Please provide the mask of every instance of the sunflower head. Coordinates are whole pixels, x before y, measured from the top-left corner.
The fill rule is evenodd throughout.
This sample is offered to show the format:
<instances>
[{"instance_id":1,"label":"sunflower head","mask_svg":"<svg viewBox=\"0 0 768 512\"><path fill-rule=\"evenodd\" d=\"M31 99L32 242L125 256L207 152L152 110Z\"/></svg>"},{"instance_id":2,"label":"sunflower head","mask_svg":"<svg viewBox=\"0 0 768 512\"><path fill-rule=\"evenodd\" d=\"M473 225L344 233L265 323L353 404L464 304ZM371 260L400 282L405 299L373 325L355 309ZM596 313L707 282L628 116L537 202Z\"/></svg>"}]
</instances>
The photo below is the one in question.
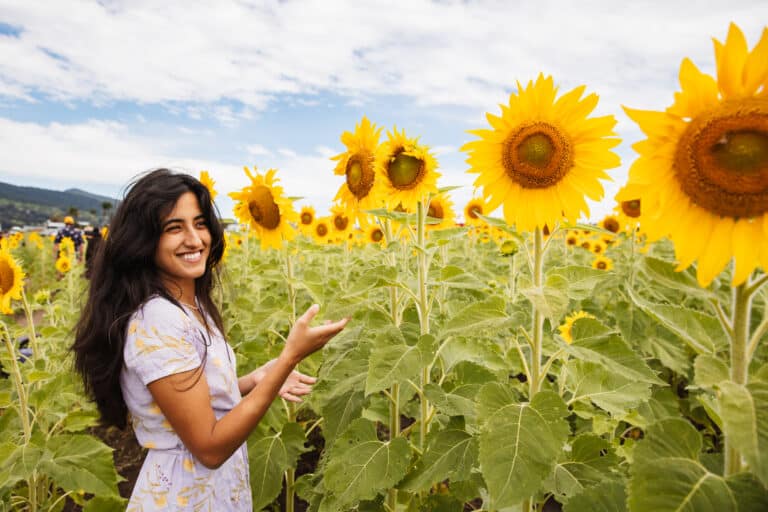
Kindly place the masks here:
<instances>
[{"instance_id":1,"label":"sunflower head","mask_svg":"<svg viewBox=\"0 0 768 512\"><path fill-rule=\"evenodd\" d=\"M427 211L427 216L433 219L427 226L428 229L444 229L454 226L455 222L455 213L453 207L453 203L450 199L447 194L438 194L431 197L429 203Z\"/></svg>"},{"instance_id":2,"label":"sunflower head","mask_svg":"<svg viewBox=\"0 0 768 512\"><path fill-rule=\"evenodd\" d=\"M566 245L570 247L577 246L579 241L579 236L577 232L570 230L566 235L565 242L566 240Z\"/></svg>"},{"instance_id":3,"label":"sunflower head","mask_svg":"<svg viewBox=\"0 0 768 512\"><path fill-rule=\"evenodd\" d=\"M579 87L555 99L558 91L551 77L540 75L535 82L530 81L525 88L518 84L518 92L511 94L508 105L502 106L501 116L486 114L492 128L469 131L481 139L465 144L461 149L469 154L470 173L478 174L474 186L482 187L484 196L491 210L503 203L505 220L520 230L531 231L546 224L553 226L563 217L573 224L582 214L589 214L585 196L594 200L602 199L603 189L599 180L609 178L603 170L619 166L619 157L610 150L621 141L612 137L615 120L612 116L589 118L597 103L597 96L592 94L582 98L584 87Z\"/></svg>"},{"instance_id":4,"label":"sunflower head","mask_svg":"<svg viewBox=\"0 0 768 512\"><path fill-rule=\"evenodd\" d=\"M29 233L28 238L28 242L33 245L37 247L38 249L42 249L43 247L43 242L42 238L38 232L33 231Z\"/></svg>"},{"instance_id":5,"label":"sunflower head","mask_svg":"<svg viewBox=\"0 0 768 512\"><path fill-rule=\"evenodd\" d=\"M354 219L351 219L348 211L341 205L337 205L331 206L330 224L333 235L336 238L346 239L348 234L352 232L354 225Z\"/></svg>"},{"instance_id":6,"label":"sunflower head","mask_svg":"<svg viewBox=\"0 0 768 512\"><path fill-rule=\"evenodd\" d=\"M579 311L567 316L563 324L557 328L560 334L560 335L569 346L573 342L572 331L573 326L576 321L583 318L590 318L594 319L595 317L592 315L583 311Z\"/></svg>"},{"instance_id":7,"label":"sunflower head","mask_svg":"<svg viewBox=\"0 0 768 512\"><path fill-rule=\"evenodd\" d=\"M519 245L515 240L511 239L507 239L502 241L499 247L501 255L505 257L510 257L515 255L519 250Z\"/></svg>"},{"instance_id":8,"label":"sunflower head","mask_svg":"<svg viewBox=\"0 0 768 512\"><path fill-rule=\"evenodd\" d=\"M381 227L375 224L371 224L366 228L365 233L365 241L368 243L378 244L382 246L386 246L386 240L385 235Z\"/></svg>"},{"instance_id":9,"label":"sunflower head","mask_svg":"<svg viewBox=\"0 0 768 512\"><path fill-rule=\"evenodd\" d=\"M299 212L298 221L298 226L302 233L307 234L311 234L311 230L316 218L316 214L315 209L311 206L303 206Z\"/></svg>"},{"instance_id":10,"label":"sunflower head","mask_svg":"<svg viewBox=\"0 0 768 512\"><path fill-rule=\"evenodd\" d=\"M485 201L481 198L473 198L465 205L463 213L464 213L465 224L472 226L478 226L485 225L485 221L479 215L487 216L490 212L486 206Z\"/></svg>"},{"instance_id":11,"label":"sunflower head","mask_svg":"<svg viewBox=\"0 0 768 512\"><path fill-rule=\"evenodd\" d=\"M408 211L416 211L417 205L420 201L424 201L430 194L437 194L437 179L440 175L437 171L437 162L430 152L428 147L420 145L417 138L409 138L403 130L399 132L395 128L392 132L388 132L388 139L379 148L376 155L376 176L377 183L381 183L381 190L387 206L392 208L400 204Z\"/></svg>"},{"instance_id":12,"label":"sunflower head","mask_svg":"<svg viewBox=\"0 0 768 512\"><path fill-rule=\"evenodd\" d=\"M609 271L613 269L613 260L603 255L597 255L592 263L592 268L599 270Z\"/></svg>"},{"instance_id":13,"label":"sunflower head","mask_svg":"<svg viewBox=\"0 0 768 512\"><path fill-rule=\"evenodd\" d=\"M212 202L213 202L218 192L214 189L215 181L211 177L208 171L204 170L200 172L199 181L206 187L209 193Z\"/></svg>"},{"instance_id":14,"label":"sunflower head","mask_svg":"<svg viewBox=\"0 0 768 512\"><path fill-rule=\"evenodd\" d=\"M11 301L13 299L21 301L24 275L21 267L12 256L7 245L3 243L0 247L0 312L7 314L12 314Z\"/></svg>"},{"instance_id":15,"label":"sunflower head","mask_svg":"<svg viewBox=\"0 0 768 512\"><path fill-rule=\"evenodd\" d=\"M757 266L768 268L768 126L768 68L768 30L764 30L760 42L750 51L742 31L731 23L725 42L714 40L717 79L702 72L687 58L681 63L679 76L681 89L675 95L675 102L663 112L643 111L624 108L628 115L637 123L648 138L633 146L640 156L631 167L627 186L635 196L620 199L638 199L652 215L643 215L643 227L652 240L666 235L674 242L679 271L697 262L697 277L702 286L708 285L732 259L735 263L732 281L733 286L743 283Z\"/></svg>"},{"instance_id":16,"label":"sunflower head","mask_svg":"<svg viewBox=\"0 0 768 512\"><path fill-rule=\"evenodd\" d=\"M590 250L596 255L600 255L605 253L606 245L602 239L600 239L592 242Z\"/></svg>"},{"instance_id":17,"label":"sunflower head","mask_svg":"<svg viewBox=\"0 0 768 512\"><path fill-rule=\"evenodd\" d=\"M617 217L612 215L608 215L600 221L599 226L604 229L613 233L618 233L620 230L620 223Z\"/></svg>"},{"instance_id":18,"label":"sunflower head","mask_svg":"<svg viewBox=\"0 0 768 512\"><path fill-rule=\"evenodd\" d=\"M245 187L239 192L230 193L229 196L236 201L234 212L237 218L243 223L247 224L260 240L263 250L269 247L280 248L283 241L292 239L296 234L290 223L298 221L298 217L292 206L292 201L284 196L282 187L275 185L278 181L275 177L276 170L270 169L265 175L257 174L253 175L246 166L244 171L252 183Z\"/></svg>"},{"instance_id":19,"label":"sunflower head","mask_svg":"<svg viewBox=\"0 0 768 512\"><path fill-rule=\"evenodd\" d=\"M346 151L331 158L337 162L334 170L335 174L345 176L345 181L338 190L334 201L338 201L348 209L353 220L364 211L381 207L382 201L376 182L375 157L379 144L381 129L364 117L356 126L354 132L345 131L341 136L341 141L346 147Z\"/></svg>"},{"instance_id":20,"label":"sunflower head","mask_svg":"<svg viewBox=\"0 0 768 512\"><path fill-rule=\"evenodd\" d=\"M320 244L326 244L332 236L331 218L327 216L323 217L317 218L311 230L311 234L315 241Z\"/></svg>"},{"instance_id":21,"label":"sunflower head","mask_svg":"<svg viewBox=\"0 0 768 512\"><path fill-rule=\"evenodd\" d=\"M59 245L59 250L61 255L66 255L71 256L75 253L75 248L74 241L69 237L63 237Z\"/></svg>"},{"instance_id":22,"label":"sunflower head","mask_svg":"<svg viewBox=\"0 0 768 512\"><path fill-rule=\"evenodd\" d=\"M72 266L72 261L69 257L65 255L61 255L55 263L55 267L58 272L62 274L65 274L71 270Z\"/></svg>"}]
</instances>

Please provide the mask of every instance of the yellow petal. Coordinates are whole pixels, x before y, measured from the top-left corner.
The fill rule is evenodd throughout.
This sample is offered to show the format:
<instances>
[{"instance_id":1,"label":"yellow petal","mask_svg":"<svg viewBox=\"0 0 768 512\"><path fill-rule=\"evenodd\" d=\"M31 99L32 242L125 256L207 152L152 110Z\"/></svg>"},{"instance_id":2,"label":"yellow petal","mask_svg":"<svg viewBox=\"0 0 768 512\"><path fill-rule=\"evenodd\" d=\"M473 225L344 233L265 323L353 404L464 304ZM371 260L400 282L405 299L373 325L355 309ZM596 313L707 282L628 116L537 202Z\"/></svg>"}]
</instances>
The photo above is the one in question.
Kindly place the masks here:
<instances>
[{"instance_id":1,"label":"yellow petal","mask_svg":"<svg viewBox=\"0 0 768 512\"><path fill-rule=\"evenodd\" d=\"M760 41L759 41L747 58L743 73L744 91L746 95L754 95L762 84L764 93L768 92L768 61L768 28L764 28Z\"/></svg>"},{"instance_id":2,"label":"yellow petal","mask_svg":"<svg viewBox=\"0 0 768 512\"><path fill-rule=\"evenodd\" d=\"M744 91L742 80L742 74L748 51L747 42L741 30L733 23L731 23L725 43L720 50L716 51L718 83L719 89L724 98L741 97Z\"/></svg>"},{"instance_id":3,"label":"yellow petal","mask_svg":"<svg viewBox=\"0 0 768 512\"><path fill-rule=\"evenodd\" d=\"M740 219L736 224L733 231L733 249L735 269L733 274L732 285L737 286L743 283L749 276L757 265L758 259L758 249L756 245L761 239L761 227L759 222L751 222L747 219Z\"/></svg>"},{"instance_id":4,"label":"yellow petal","mask_svg":"<svg viewBox=\"0 0 768 512\"><path fill-rule=\"evenodd\" d=\"M716 81L709 75L700 72L690 59L685 58L681 65L679 78L682 90L675 94L675 102L673 106L668 109L668 112L681 117L695 117L718 103L718 90Z\"/></svg>"},{"instance_id":5,"label":"yellow petal","mask_svg":"<svg viewBox=\"0 0 768 512\"><path fill-rule=\"evenodd\" d=\"M732 234L734 226L734 220L727 216L715 221L707 246L699 259L697 270L697 277L699 284L703 287L708 286L712 281L723 269L731 258L732 254L731 246L726 242L732 239Z\"/></svg>"}]
</instances>

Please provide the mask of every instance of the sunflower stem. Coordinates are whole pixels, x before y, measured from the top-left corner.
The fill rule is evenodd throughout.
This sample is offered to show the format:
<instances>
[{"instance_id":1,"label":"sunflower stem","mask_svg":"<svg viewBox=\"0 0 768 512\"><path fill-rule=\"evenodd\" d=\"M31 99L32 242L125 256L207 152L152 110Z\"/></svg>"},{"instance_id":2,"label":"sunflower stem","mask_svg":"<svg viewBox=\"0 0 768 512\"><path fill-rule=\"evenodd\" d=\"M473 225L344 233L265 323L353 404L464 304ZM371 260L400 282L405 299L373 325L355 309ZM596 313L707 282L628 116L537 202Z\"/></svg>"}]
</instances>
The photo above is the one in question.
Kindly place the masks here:
<instances>
[{"instance_id":1,"label":"sunflower stem","mask_svg":"<svg viewBox=\"0 0 768 512\"><path fill-rule=\"evenodd\" d=\"M296 309L296 291L294 285L294 270L293 259L289 248L285 246L284 251L290 309L290 313L289 322L292 329L297 319ZM287 512L294 512L295 490L295 468L291 467L286 470L285 475L286 496L285 503ZM291 402L287 402L288 422L296 422L296 410L295 405Z\"/></svg>"},{"instance_id":2,"label":"sunflower stem","mask_svg":"<svg viewBox=\"0 0 768 512\"><path fill-rule=\"evenodd\" d=\"M390 440L393 440L400 435L401 425L399 411L399 383L394 383L387 394L389 398L389 424ZM389 286L390 310L390 316L394 325L399 328L401 323L399 290L396 286ZM397 496L398 491L394 487L387 490L386 507L392 511L396 510ZM392 228L389 219L385 219L382 225L387 247L393 242ZM389 265L395 266L397 262L395 254L388 250L386 253L386 260Z\"/></svg>"},{"instance_id":3,"label":"sunflower stem","mask_svg":"<svg viewBox=\"0 0 768 512\"><path fill-rule=\"evenodd\" d=\"M6 324L0 320L0 324L2 327L4 336L3 337L10 358L11 368L11 373L13 376L14 384L19 400L19 414L21 419L25 443L29 443L31 436L31 427L28 408L27 397L22 378L13 341Z\"/></svg>"},{"instance_id":4,"label":"sunflower stem","mask_svg":"<svg viewBox=\"0 0 768 512\"><path fill-rule=\"evenodd\" d=\"M731 325L733 326L733 334L731 338L730 353L731 362L730 375L732 382L744 387L748 381L748 374L749 360L747 356L747 340L749 333L751 302L751 296L746 283L733 288L733 300ZM741 455L726 434L725 445L725 477L741 472L742 466Z\"/></svg>"},{"instance_id":5,"label":"sunflower stem","mask_svg":"<svg viewBox=\"0 0 768 512\"><path fill-rule=\"evenodd\" d=\"M533 400L534 395L540 390L541 360L543 329L543 324L544 318L540 310L532 302L533 324L533 337L531 357L529 389L529 400ZM532 266L534 287L538 290L542 290L543 274L543 238L541 228L537 226L534 233L533 268Z\"/></svg>"},{"instance_id":6,"label":"sunflower stem","mask_svg":"<svg viewBox=\"0 0 768 512\"><path fill-rule=\"evenodd\" d=\"M420 334L423 336L429 334L430 329L429 320L429 300L427 284L427 257L425 243L425 228L427 208L425 206L425 202L428 198L419 201L417 205L417 243L420 249L417 254L418 266L418 273L419 295L418 309L420 313ZM419 436L419 448L423 451L426 445L426 434L428 426L429 407L429 403L423 391L429 382L430 370L429 366L422 369L421 380L421 420Z\"/></svg>"},{"instance_id":7,"label":"sunflower stem","mask_svg":"<svg viewBox=\"0 0 768 512\"><path fill-rule=\"evenodd\" d=\"M35 327L32 313L24 288L22 287L21 293L23 309L25 313L29 334L29 338L33 353L33 356L36 360L42 356L38 351L38 346Z\"/></svg>"},{"instance_id":8,"label":"sunflower stem","mask_svg":"<svg viewBox=\"0 0 768 512\"><path fill-rule=\"evenodd\" d=\"M746 293L751 296L761 288L768 280L768 274L765 274L748 285Z\"/></svg>"}]
</instances>

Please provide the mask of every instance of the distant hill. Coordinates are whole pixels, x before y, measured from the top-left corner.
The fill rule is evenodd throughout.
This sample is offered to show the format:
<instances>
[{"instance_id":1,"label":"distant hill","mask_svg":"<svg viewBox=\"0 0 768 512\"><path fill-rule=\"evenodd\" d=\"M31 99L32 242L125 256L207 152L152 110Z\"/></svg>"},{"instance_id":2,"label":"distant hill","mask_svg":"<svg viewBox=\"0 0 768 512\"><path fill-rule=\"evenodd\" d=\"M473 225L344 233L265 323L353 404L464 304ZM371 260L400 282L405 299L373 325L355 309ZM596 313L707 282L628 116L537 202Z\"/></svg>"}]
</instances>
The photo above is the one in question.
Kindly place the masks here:
<instances>
[{"instance_id":1,"label":"distant hill","mask_svg":"<svg viewBox=\"0 0 768 512\"><path fill-rule=\"evenodd\" d=\"M13 226L36 225L43 224L49 219L60 220L66 215L76 212L78 222L100 224L104 222L104 211L101 204L107 202L114 206L107 213L112 211L117 202L115 198L95 194L76 188L60 191L42 188L17 186L6 183L0 182L0 223L5 230Z\"/></svg>"}]
</instances>

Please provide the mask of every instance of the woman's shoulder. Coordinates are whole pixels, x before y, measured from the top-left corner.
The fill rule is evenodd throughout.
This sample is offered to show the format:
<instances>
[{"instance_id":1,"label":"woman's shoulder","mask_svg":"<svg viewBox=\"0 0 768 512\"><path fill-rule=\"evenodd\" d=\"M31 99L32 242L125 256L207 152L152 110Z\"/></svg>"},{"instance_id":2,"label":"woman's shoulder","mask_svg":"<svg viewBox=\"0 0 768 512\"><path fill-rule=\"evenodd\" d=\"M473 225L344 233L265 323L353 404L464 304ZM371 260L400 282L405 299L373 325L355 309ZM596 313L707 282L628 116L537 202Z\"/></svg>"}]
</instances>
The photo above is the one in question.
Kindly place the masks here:
<instances>
[{"instance_id":1,"label":"woman's shoulder","mask_svg":"<svg viewBox=\"0 0 768 512\"><path fill-rule=\"evenodd\" d=\"M132 321L147 322L153 323L159 321L163 323L176 323L185 325L189 323L188 315L177 305L168 299L159 295L153 295L137 308L132 317Z\"/></svg>"}]
</instances>

